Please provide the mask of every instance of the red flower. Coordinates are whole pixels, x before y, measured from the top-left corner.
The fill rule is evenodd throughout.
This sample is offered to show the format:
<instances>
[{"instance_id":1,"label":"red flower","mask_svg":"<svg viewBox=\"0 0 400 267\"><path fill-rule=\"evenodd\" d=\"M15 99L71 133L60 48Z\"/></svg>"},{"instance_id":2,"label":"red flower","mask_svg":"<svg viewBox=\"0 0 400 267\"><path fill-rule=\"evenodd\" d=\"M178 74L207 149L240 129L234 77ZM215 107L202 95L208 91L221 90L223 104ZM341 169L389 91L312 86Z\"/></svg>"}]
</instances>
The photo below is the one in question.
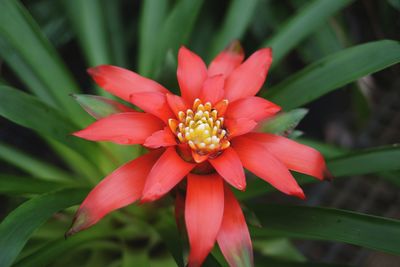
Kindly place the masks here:
<instances>
[{"instance_id":1,"label":"red flower","mask_svg":"<svg viewBox=\"0 0 400 267\"><path fill-rule=\"evenodd\" d=\"M263 84L272 61L271 49L267 48L258 50L242 63L244 55L239 43L234 43L214 59L208 68L199 56L183 47L179 50L177 76L182 96L174 95L160 84L127 70L118 67L105 65L89 69L89 73L100 87L140 108L145 112L125 111L100 119L85 129L75 133L75 136L94 141L109 141L121 144L140 144L152 150L146 154L124 165L109 175L91 191L78 210L70 234L80 231L94 224L108 213L138 200L144 202L157 200L176 186L187 176L186 198L178 202L177 210L182 213L178 207L184 206L184 216L190 244L189 266L200 266L217 241L230 266L238 266L244 263L252 265L252 246L249 233L242 211L228 185L244 191L246 186L244 167L286 194L304 198L304 193L288 169L300 172L322 179L326 170L324 159L316 150L280 136L255 132L258 123L271 117L280 111L280 107L262 98L255 96Z\"/></svg>"}]
</instances>

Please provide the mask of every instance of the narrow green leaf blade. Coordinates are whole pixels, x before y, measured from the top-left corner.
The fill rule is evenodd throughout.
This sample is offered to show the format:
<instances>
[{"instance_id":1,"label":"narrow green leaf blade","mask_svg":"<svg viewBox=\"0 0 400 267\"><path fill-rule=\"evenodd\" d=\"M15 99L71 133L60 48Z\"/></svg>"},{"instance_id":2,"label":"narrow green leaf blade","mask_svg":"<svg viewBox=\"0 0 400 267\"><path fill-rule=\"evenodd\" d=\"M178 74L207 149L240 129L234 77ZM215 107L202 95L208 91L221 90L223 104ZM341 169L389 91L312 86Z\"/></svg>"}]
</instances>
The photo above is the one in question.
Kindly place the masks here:
<instances>
[{"instance_id":1,"label":"narrow green leaf blade","mask_svg":"<svg viewBox=\"0 0 400 267\"><path fill-rule=\"evenodd\" d=\"M221 28L216 34L211 46L209 53L209 61L214 57L227 46L231 42L242 37L250 23L259 0L250 0L246 1L238 0L232 0L226 14Z\"/></svg>"},{"instance_id":2,"label":"narrow green leaf blade","mask_svg":"<svg viewBox=\"0 0 400 267\"><path fill-rule=\"evenodd\" d=\"M269 120L263 123L262 130L263 132L272 133L280 135L286 135L293 131L300 122L306 115L308 112L308 110L303 108L298 108L300 109L295 109L288 112L278 114L278 115Z\"/></svg>"},{"instance_id":3,"label":"narrow green leaf blade","mask_svg":"<svg viewBox=\"0 0 400 267\"><path fill-rule=\"evenodd\" d=\"M41 134L54 139L77 151L79 151L94 163L96 162L96 157L95 153L90 153L96 148L95 144L85 142L70 135L76 130L76 127L66 118L55 109L49 106L32 96L11 87L0 85L0 115L20 125L34 130Z\"/></svg>"},{"instance_id":4,"label":"narrow green leaf blade","mask_svg":"<svg viewBox=\"0 0 400 267\"><path fill-rule=\"evenodd\" d=\"M32 175L46 180L60 181L67 181L71 179L70 175L64 171L52 165L38 159L6 144L0 142L0 159L21 169Z\"/></svg>"},{"instance_id":5,"label":"narrow green leaf blade","mask_svg":"<svg viewBox=\"0 0 400 267\"><path fill-rule=\"evenodd\" d=\"M386 40L381 40L351 47L329 56L314 63L270 89L265 95L270 100L282 106L284 109L289 110L308 103L333 90L341 87L362 77L378 71L397 63L400 62L400 44L398 41Z\"/></svg>"},{"instance_id":6,"label":"narrow green leaf blade","mask_svg":"<svg viewBox=\"0 0 400 267\"><path fill-rule=\"evenodd\" d=\"M386 218L357 213L343 210L298 206L268 205L257 205L253 207L264 228L252 228L252 233L254 237L278 236L304 239L327 240L347 243L398 255L400 255L400 221Z\"/></svg>"},{"instance_id":7,"label":"narrow green leaf blade","mask_svg":"<svg viewBox=\"0 0 400 267\"><path fill-rule=\"evenodd\" d=\"M66 112L76 121L82 121L82 112L79 106L73 104L72 100L68 98L68 94L78 91L77 86L56 51L43 34L34 20L20 2L15 0L0 0L0 39L2 39L2 43L7 45L12 51L10 52L18 54L18 58L24 62L24 66L27 70L26 75L30 76L34 75L36 80L34 84L27 84L32 91L37 93L41 90L47 90L41 93L49 104L61 109ZM24 77L26 73L15 69L15 71L24 81L32 80L32 77ZM9 61L9 65L13 68L19 66ZM6 56L5 59L8 60L14 58ZM31 86L38 86L40 87L31 88Z\"/></svg>"},{"instance_id":8,"label":"narrow green leaf blade","mask_svg":"<svg viewBox=\"0 0 400 267\"><path fill-rule=\"evenodd\" d=\"M334 178L337 178L345 176L370 174L379 172L400 170L400 147L397 145L383 147L350 153L342 152L342 155L327 160L328 167ZM266 193L275 190L274 188L264 181L256 177L252 177L256 179L249 180L247 184L246 191L237 193L237 197L243 200L248 199L265 194ZM316 182L319 181L309 176L296 173L294 174L299 184L304 184L312 182ZM394 178L388 177L389 180ZM339 153L337 150L335 153ZM385 178L387 177L383 176L381 177Z\"/></svg>"},{"instance_id":9,"label":"narrow green leaf blade","mask_svg":"<svg viewBox=\"0 0 400 267\"><path fill-rule=\"evenodd\" d=\"M19 253L34 231L47 220L56 212L79 203L87 193L87 190L77 189L69 189L36 197L24 203L12 212L4 219L0 225L0 246L1 250L0 257L0 266L7 267L11 265L18 255Z\"/></svg>"},{"instance_id":10,"label":"narrow green leaf blade","mask_svg":"<svg viewBox=\"0 0 400 267\"><path fill-rule=\"evenodd\" d=\"M273 50L274 66L288 53L299 44L299 43L316 30L330 17L343 8L355 0L337 0L333 1L319 0L314 0L298 11L298 13L285 23L281 29L278 29L276 34L269 40L264 43L262 47L272 47Z\"/></svg>"},{"instance_id":11,"label":"narrow green leaf blade","mask_svg":"<svg viewBox=\"0 0 400 267\"><path fill-rule=\"evenodd\" d=\"M172 214L168 213L165 213L162 220L155 226L156 229L165 244L179 267L184 267L183 257L183 253L182 255L183 250L180 236L177 227L173 218Z\"/></svg>"},{"instance_id":12,"label":"narrow green leaf blade","mask_svg":"<svg viewBox=\"0 0 400 267\"><path fill-rule=\"evenodd\" d=\"M156 52L156 56L154 66L155 71L153 77L157 76L166 58L168 50L172 50L175 54L177 52L179 47L187 42L189 36L196 20L197 16L204 1L202 0L182 0L177 2L167 17L158 40L158 46Z\"/></svg>"},{"instance_id":13,"label":"narrow green leaf blade","mask_svg":"<svg viewBox=\"0 0 400 267\"><path fill-rule=\"evenodd\" d=\"M106 32L106 23L100 0L88 0L84 1L76 0L63 1L68 17L77 35L79 43L80 43L89 66L94 66L102 64L109 64L112 62L109 44Z\"/></svg>"},{"instance_id":14,"label":"narrow green leaf blade","mask_svg":"<svg viewBox=\"0 0 400 267\"><path fill-rule=\"evenodd\" d=\"M168 1L150 0L142 2L142 7L140 20L139 25L139 40L138 63L139 73L144 76L148 76L152 74L154 66L153 67L154 56L157 50L156 49L159 38L157 34L153 34L156 32L162 27L167 11L168 5Z\"/></svg>"},{"instance_id":15,"label":"narrow green leaf blade","mask_svg":"<svg viewBox=\"0 0 400 267\"><path fill-rule=\"evenodd\" d=\"M0 174L0 194L16 195L31 194L42 194L59 189L66 186L65 184L51 181L46 181L40 180L34 177L30 177L18 176L6 174Z\"/></svg>"},{"instance_id":16,"label":"narrow green leaf blade","mask_svg":"<svg viewBox=\"0 0 400 267\"><path fill-rule=\"evenodd\" d=\"M338 177L343 176L361 175L373 173L397 170L400 170L400 145L393 145L377 148L367 149L363 151L360 151L344 155L333 159L328 162L328 168L332 171L333 175Z\"/></svg>"}]
</instances>

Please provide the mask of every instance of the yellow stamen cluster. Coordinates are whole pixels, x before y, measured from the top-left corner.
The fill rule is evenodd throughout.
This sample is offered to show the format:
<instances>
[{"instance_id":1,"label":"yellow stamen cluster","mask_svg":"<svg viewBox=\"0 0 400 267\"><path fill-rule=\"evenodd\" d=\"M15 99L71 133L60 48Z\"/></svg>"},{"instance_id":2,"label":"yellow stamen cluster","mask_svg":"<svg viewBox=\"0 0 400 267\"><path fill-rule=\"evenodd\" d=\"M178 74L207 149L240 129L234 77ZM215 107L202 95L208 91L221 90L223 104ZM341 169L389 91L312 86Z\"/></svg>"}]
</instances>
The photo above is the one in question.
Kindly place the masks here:
<instances>
[{"instance_id":1,"label":"yellow stamen cluster","mask_svg":"<svg viewBox=\"0 0 400 267\"><path fill-rule=\"evenodd\" d=\"M207 102L203 105L200 99L196 99L193 104L193 109L188 109L185 111L180 111L178 114L179 121L174 119L169 119L169 125L172 131L174 132L181 143L187 143L191 149L198 153L200 155L205 155L225 149L229 147L230 143L227 139L227 133L224 127L224 117L218 117L218 111L212 107L211 103ZM227 100L223 100L226 102L227 106Z\"/></svg>"}]
</instances>

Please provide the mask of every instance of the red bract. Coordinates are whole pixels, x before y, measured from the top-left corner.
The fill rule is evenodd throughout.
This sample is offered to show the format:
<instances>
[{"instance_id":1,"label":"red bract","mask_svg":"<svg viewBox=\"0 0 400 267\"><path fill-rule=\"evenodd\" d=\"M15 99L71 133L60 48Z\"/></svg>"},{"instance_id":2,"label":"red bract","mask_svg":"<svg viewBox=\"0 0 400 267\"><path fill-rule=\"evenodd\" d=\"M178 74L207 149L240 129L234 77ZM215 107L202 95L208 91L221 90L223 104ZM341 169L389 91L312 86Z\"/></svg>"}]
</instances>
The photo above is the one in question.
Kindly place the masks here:
<instances>
[{"instance_id":1,"label":"red bract","mask_svg":"<svg viewBox=\"0 0 400 267\"><path fill-rule=\"evenodd\" d=\"M229 186L245 191L246 185L244 167L286 194L304 198L304 194L289 170L300 172L322 179L326 171L324 159L318 151L281 136L255 132L259 123L272 117L280 111L280 107L262 98L255 96L263 84L272 61L271 49L267 48L258 50L242 63L244 55L239 43L234 43L215 58L208 68L199 56L183 47L179 50L177 76L182 96L174 95L158 83L119 67L103 65L88 70L99 86L111 93L141 108L144 112L122 112L100 119L85 129L75 133L75 136L94 141L109 141L121 144L141 144L151 151L124 165L109 175L91 191L78 210L70 234L88 228L108 213L138 200L142 202L155 201L170 191L187 176L186 196L177 201L177 217L184 216L190 245L189 266L200 266L217 241L230 266L252 265L253 260L250 236L242 211Z\"/></svg>"}]
</instances>

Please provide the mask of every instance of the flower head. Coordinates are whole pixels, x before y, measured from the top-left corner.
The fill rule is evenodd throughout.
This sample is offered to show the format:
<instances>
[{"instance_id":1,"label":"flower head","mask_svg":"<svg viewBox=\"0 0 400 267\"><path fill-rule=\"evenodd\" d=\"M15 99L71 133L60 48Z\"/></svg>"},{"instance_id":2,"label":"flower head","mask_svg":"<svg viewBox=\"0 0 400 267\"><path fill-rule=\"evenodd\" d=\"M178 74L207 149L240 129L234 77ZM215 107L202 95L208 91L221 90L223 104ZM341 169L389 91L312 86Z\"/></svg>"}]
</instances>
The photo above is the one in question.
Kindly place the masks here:
<instances>
[{"instance_id":1,"label":"flower head","mask_svg":"<svg viewBox=\"0 0 400 267\"><path fill-rule=\"evenodd\" d=\"M217 56L207 68L201 58L183 46L179 49L177 77L182 96L174 95L160 84L127 70L114 66L104 65L89 69L89 73L101 88L141 108L144 113L120 107L120 111L101 119L73 135L89 140L98 141L109 141L120 144L140 144L149 149L148 153L124 165L109 175L91 191L78 210L70 234L80 231L94 224L108 213L138 200L142 202L155 201L173 189L186 177L186 196L179 196L178 213L183 211L190 245L189 266L200 266L217 241L230 266L252 265L252 245L243 213L229 186L245 191L246 181L243 167L286 194L304 198L304 193L288 169L323 179L326 169L324 159L318 151L281 136L257 132L257 125L273 116L280 111L280 107L262 98L255 96L262 86L272 61L270 48L259 49L243 62L244 54L239 42L235 42Z\"/></svg>"}]
</instances>

